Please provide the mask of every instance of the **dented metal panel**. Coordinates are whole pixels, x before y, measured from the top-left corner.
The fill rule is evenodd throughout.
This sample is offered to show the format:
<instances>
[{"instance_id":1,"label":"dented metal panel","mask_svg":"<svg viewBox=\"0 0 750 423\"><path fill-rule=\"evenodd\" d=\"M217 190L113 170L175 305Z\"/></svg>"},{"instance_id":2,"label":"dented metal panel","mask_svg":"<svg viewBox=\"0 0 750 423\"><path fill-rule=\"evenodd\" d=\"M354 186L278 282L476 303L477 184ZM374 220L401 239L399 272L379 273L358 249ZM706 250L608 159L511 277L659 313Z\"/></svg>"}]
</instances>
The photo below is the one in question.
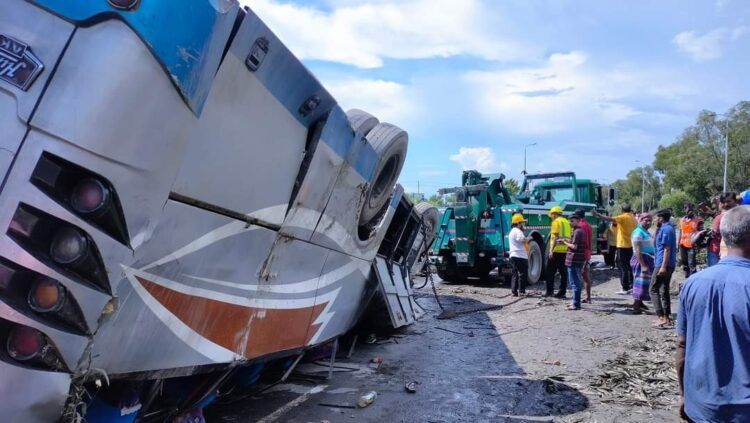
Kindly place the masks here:
<instances>
[{"instance_id":1,"label":"dented metal panel","mask_svg":"<svg viewBox=\"0 0 750 423\"><path fill-rule=\"evenodd\" d=\"M174 82L190 108L199 115L210 89L227 40L229 36L239 10L239 3L235 0L180 0L179 4L166 1L142 1L134 12L114 7L108 0L71 1L67 0L27 0L57 15L80 26L88 26L94 23L110 19L126 22L152 52L154 57L166 71L164 77ZM99 55L108 50L98 50Z\"/></svg>"},{"instance_id":2,"label":"dented metal panel","mask_svg":"<svg viewBox=\"0 0 750 423\"><path fill-rule=\"evenodd\" d=\"M379 280L381 291L385 300L393 326L396 328L411 324L423 313L418 305L413 301L411 290L411 284L408 273L404 271L402 267L396 264L388 262L384 257L377 256L373 265L373 270Z\"/></svg>"},{"instance_id":3,"label":"dented metal panel","mask_svg":"<svg viewBox=\"0 0 750 423\"><path fill-rule=\"evenodd\" d=\"M310 120L306 118L302 120L298 109L307 97L316 94L331 99L318 82L256 16L249 14L244 20L220 68L197 128L190 138L186 155L173 189L176 193L255 218L272 225L282 225L301 164L305 156ZM244 62L256 39L265 39L268 44L268 52L261 67L255 72L251 72ZM329 101L314 112L316 116L325 112L324 107L331 107ZM283 83L286 91L278 93L278 83ZM232 195L227 195L226 190L231 190Z\"/></svg>"}]
</instances>

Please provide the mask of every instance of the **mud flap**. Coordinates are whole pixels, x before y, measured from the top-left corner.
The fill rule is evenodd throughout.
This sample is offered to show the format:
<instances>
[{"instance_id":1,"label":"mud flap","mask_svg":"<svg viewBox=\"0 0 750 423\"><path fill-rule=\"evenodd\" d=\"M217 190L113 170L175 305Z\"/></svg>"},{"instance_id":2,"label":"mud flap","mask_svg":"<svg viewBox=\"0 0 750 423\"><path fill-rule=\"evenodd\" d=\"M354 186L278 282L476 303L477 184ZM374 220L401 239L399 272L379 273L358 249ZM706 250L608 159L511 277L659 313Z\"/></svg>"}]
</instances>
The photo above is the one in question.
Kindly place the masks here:
<instances>
[{"instance_id":1,"label":"mud flap","mask_svg":"<svg viewBox=\"0 0 750 423\"><path fill-rule=\"evenodd\" d=\"M390 315L393 327L397 328L411 324L421 317L425 312L414 300L411 289L411 283L408 272L402 270L400 265L393 263L389 264L387 260L381 256L377 256L373 265L373 269L378 279L381 291Z\"/></svg>"}]
</instances>

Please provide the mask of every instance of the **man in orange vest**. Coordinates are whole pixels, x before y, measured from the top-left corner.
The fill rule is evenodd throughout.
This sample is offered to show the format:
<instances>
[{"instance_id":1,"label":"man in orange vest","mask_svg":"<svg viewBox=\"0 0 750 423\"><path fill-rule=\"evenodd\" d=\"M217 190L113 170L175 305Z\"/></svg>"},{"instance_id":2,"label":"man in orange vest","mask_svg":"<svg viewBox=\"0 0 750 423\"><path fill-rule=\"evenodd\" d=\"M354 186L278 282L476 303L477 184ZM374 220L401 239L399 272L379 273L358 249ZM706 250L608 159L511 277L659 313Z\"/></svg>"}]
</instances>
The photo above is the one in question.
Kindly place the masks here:
<instances>
[{"instance_id":1,"label":"man in orange vest","mask_svg":"<svg viewBox=\"0 0 750 423\"><path fill-rule=\"evenodd\" d=\"M680 219L680 232L679 245L681 266L685 274L686 279L697 271L696 262L697 249L693 243L692 235L703 230L703 220L694 213L694 206L691 202L684 205L684 211L685 215Z\"/></svg>"}]
</instances>

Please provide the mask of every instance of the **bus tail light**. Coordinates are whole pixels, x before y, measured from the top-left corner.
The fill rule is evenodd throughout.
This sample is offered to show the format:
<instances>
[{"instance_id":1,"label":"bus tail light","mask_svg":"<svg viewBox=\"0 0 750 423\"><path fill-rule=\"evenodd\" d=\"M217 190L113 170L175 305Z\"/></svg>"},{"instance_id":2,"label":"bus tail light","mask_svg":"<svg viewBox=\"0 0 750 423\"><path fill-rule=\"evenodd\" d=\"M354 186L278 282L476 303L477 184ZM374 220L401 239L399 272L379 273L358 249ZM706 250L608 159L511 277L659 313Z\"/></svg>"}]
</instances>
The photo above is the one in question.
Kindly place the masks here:
<instances>
[{"instance_id":1,"label":"bus tail light","mask_svg":"<svg viewBox=\"0 0 750 423\"><path fill-rule=\"evenodd\" d=\"M4 361L14 364L21 365L41 370L58 371L67 371L67 366L65 365L52 341L42 332L34 328L2 320L0 323L0 336L5 337L6 341L4 350L0 357Z\"/></svg>"},{"instance_id":2,"label":"bus tail light","mask_svg":"<svg viewBox=\"0 0 750 423\"><path fill-rule=\"evenodd\" d=\"M111 289L101 256L94 242L88 234L81 229L31 206L21 203L15 213L7 232L10 237L24 249L39 260L75 281L79 282L104 293L111 294Z\"/></svg>"},{"instance_id":3,"label":"bus tail light","mask_svg":"<svg viewBox=\"0 0 750 423\"><path fill-rule=\"evenodd\" d=\"M129 245L129 238L122 208L115 190L111 183L102 176L61 158L45 152L39 160L31 176L31 182L48 196L80 218L125 245Z\"/></svg>"}]
</instances>

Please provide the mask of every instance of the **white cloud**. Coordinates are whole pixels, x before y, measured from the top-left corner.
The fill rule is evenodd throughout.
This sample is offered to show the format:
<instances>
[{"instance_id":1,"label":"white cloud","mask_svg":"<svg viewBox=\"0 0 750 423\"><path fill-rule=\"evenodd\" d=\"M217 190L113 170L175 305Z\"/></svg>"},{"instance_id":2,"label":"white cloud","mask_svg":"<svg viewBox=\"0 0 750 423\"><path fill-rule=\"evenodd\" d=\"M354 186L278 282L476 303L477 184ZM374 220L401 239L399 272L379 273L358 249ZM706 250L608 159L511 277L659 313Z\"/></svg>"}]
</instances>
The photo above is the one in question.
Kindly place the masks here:
<instances>
[{"instance_id":1,"label":"white cloud","mask_svg":"<svg viewBox=\"0 0 750 423\"><path fill-rule=\"evenodd\" d=\"M746 27L742 26L733 29L723 28L718 28L702 34L692 31L686 31L678 34L673 38L672 43L676 45L679 50L687 54L696 62L703 62L713 60L723 56L727 43L735 41L744 35L747 31Z\"/></svg>"},{"instance_id":2,"label":"white cloud","mask_svg":"<svg viewBox=\"0 0 750 423\"><path fill-rule=\"evenodd\" d=\"M641 113L623 100L641 88L647 94L649 90L636 72L609 70L603 71L587 68L587 54L575 51L564 54L553 54L544 66L500 71L473 71L465 74L464 78L472 87L477 100L478 113L486 118L488 123L499 126L506 130L522 134L550 134L578 129L610 127Z\"/></svg>"},{"instance_id":3,"label":"white cloud","mask_svg":"<svg viewBox=\"0 0 750 423\"><path fill-rule=\"evenodd\" d=\"M529 57L536 52L524 43L493 36L503 26L488 22L480 0L402 0L358 2L344 5L339 4L331 11L325 11L311 7L284 3L277 0L242 0L270 26L300 59L315 59L347 64L362 68L375 68L383 66L384 59L415 59L469 55L489 60L512 60Z\"/></svg>"},{"instance_id":4,"label":"white cloud","mask_svg":"<svg viewBox=\"0 0 750 423\"><path fill-rule=\"evenodd\" d=\"M416 108L407 92L407 87L401 84L390 81L370 79L348 79L346 80L338 80L324 81L324 84L344 110L359 108L377 117L380 121L392 123L408 129L408 124L414 119Z\"/></svg>"},{"instance_id":5,"label":"white cloud","mask_svg":"<svg viewBox=\"0 0 750 423\"><path fill-rule=\"evenodd\" d=\"M503 162L497 163L495 154L491 148L487 147L461 147L458 153L450 156L450 160L459 164L463 170L477 170L484 173L507 169L507 164Z\"/></svg>"}]
</instances>

